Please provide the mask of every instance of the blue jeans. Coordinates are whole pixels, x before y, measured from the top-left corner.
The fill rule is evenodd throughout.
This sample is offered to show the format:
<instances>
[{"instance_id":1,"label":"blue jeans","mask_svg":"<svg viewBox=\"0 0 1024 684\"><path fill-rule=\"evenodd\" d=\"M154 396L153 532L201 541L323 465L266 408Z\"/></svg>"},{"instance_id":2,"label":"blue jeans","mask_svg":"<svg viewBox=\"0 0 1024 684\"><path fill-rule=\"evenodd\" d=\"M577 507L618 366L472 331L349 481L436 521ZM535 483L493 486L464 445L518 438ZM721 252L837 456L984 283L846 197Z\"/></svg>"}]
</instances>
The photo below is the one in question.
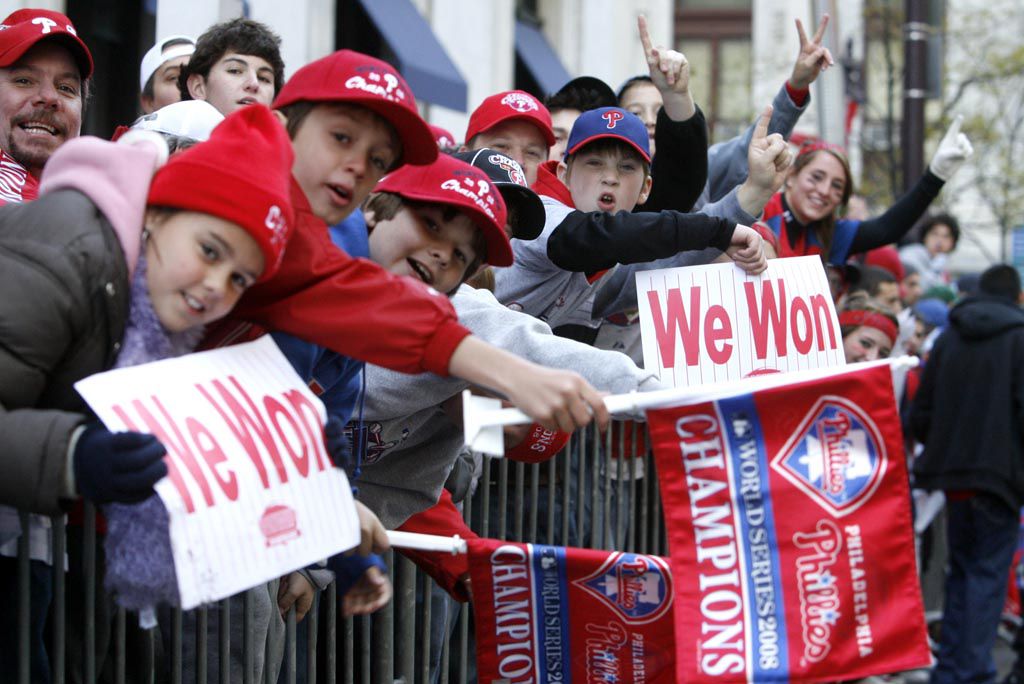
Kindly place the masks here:
<instances>
[{"instance_id":1,"label":"blue jeans","mask_svg":"<svg viewBox=\"0 0 1024 684\"><path fill-rule=\"evenodd\" d=\"M969 499L947 502L947 534L949 554L941 637L937 664L931 678L932 684L975 683L994 682L996 674L992 651L1007 590L1008 576L1018 539L1019 513L1000 500L987 494L979 493Z\"/></svg>"}]
</instances>

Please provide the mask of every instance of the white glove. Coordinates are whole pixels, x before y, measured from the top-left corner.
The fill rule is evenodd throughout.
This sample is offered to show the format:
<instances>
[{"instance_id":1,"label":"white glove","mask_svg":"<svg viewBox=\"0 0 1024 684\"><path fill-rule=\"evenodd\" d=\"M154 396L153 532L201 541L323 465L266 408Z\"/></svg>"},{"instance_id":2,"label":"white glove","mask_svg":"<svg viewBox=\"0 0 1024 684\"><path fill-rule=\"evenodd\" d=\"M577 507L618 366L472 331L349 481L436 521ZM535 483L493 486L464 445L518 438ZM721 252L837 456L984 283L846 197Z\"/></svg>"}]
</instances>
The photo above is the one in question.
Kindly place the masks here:
<instances>
[{"instance_id":1,"label":"white glove","mask_svg":"<svg viewBox=\"0 0 1024 684\"><path fill-rule=\"evenodd\" d=\"M948 181L960 167L973 153L973 149L967 137L960 130L963 119L962 115L958 115L942 139L937 150L930 163L929 168L932 173L944 181Z\"/></svg>"}]
</instances>

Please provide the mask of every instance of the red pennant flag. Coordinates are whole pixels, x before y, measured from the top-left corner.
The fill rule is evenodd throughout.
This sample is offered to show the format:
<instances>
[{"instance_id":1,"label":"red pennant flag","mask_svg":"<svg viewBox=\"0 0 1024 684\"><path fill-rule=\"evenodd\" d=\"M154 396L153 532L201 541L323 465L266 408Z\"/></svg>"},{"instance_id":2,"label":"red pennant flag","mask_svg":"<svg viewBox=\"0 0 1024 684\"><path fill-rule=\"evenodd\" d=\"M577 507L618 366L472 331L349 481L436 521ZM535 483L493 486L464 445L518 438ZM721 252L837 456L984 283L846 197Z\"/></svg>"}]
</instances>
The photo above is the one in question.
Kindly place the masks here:
<instances>
[{"instance_id":1,"label":"red pennant flag","mask_svg":"<svg viewBox=\"0 0 1024 684\"><path fill-rule=\"evenodd\" d=\"M675 625L678 681L690 682L765 682L846 680L926 666L930 660L914 554L907 473L889 368L879 365L695 405L647 411L666 511L675 589Z\"/></svg>"},{"instance_id":2,"label":"red pennant flag","mask_svg":"<svg viewBox=\"0 0 1024 684\"><path fill-rule=\"evenodd\" d=\"M479 682L505 680L512 683L629 682L668 684L674 682L675 665L671 610L674 598L667 560L656 556L477 539L468 541L476 634Z\"/></svg>"}]
</instances>

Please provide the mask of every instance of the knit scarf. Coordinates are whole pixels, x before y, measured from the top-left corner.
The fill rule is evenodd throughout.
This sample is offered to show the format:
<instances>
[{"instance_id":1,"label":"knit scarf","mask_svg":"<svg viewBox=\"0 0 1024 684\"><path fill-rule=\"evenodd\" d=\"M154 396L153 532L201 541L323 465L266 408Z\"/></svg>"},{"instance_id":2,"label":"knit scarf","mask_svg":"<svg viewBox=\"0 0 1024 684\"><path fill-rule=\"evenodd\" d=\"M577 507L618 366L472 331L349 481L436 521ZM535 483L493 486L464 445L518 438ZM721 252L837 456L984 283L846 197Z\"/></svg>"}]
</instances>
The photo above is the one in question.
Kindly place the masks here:
<instances>
[{"instance_id":1,"label":"knit scarf","mask_svg":"<svg viewBox=\"0 0 1024 684\"><path fill-rule=\"evenodd\" d=\"M177 605L179 600L169 533L169 516L159 496L154 495L139 504L109 504L102 510L107 520L105 586L125 609L136 611L162 603ZM199 326L180 333L170 333L163 328L152 306L146 281L146 261L143 253L139 259L131 284L129 317L121 350L115 363L116 368L133 366L162 359L180 356L195 350L204 330Z\"/></svg>"}]
</instances>

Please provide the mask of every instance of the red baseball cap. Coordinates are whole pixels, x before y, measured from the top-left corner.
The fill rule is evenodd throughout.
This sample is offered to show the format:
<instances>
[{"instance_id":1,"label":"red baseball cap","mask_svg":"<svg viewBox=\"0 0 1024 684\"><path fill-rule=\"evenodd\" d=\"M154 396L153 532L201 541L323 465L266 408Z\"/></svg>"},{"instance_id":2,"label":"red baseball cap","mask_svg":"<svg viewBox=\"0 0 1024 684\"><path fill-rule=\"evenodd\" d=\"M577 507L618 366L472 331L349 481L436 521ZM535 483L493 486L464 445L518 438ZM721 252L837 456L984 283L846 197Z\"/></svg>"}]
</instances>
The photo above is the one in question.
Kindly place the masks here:
<instances>
[{"instance_id":1,"label":"red baseball cap","mask_svg":"<svg viewBox=\"0 0 1024 684\"><path fill-rule=\"evenodd\" d=\"M429 124L429 127L433 135L439 150L444 151L456 148L457 144L454 135L446 129L440 126Z\"/></svg>"},{"instance_id":2,"label":"red baseball cap","mask_svg":"<svg viewBox=\"0 0 1024 684\"><path fill-rule=\"evenodd\" d=\"M402 145L402 154L397 164L429 164L438 157L438 147L427 124L419 115L412 91L398 72L386 62L352 50L340 50L300 68L284 85L272 104L275 110L300 101L321 102L349 102L366 107L382 117L394 127Z\"/></svg>"},{"instance_id":3,"label":"red baseball cap","mask_svg":"<svg viewBox=\"0 0 1024 684\"><path fill-rule=\"evenodd\" d=\"M22 9L14 12L4 19L0 27L0 67L9 67L22 57L35 44L44 39L54 39L64 44L70 51L76 62L83 80L89 78L93 72L93 59L85 43L77 36L77 32L69 18L58 12L41 9Z\"/></svg>"},{"instance_id":4,"label":"red baseball cap","mask_svg":"<svg viewBox=\"0 0 1024 684\"><path fill-rule=\"evenodd\" d=\"M488 131L496 125L508 120L523 120L532 123L540 129L549 147L555 144L555 138L552 128L552 121L548 109L534 96L523 91L516 90L497 93L485 99L471 114L465 137L467 144L475 135Z\"/></svg>"},{"instance_id":5,"label":"red baseball cap","mask_svg":"<svg viewBox=\"0 0 1024 684\"><path fill-rule=\"evenodd\" d=\"M154 175L146 204L200 212L217 216L240 226L254 238L264 256L265 268L259 280L264 282L275 273L282 260L286 244L294 225L294 212L290 201L291 171L294 155L286 130L268 108L254 103L234 112L213 130L208 140L175 155Z\"/></svg>"},{"instance_id":6,"label":"red baseball cap","mask_svg":"<svg viewBox=\"0 0 1024 684\"><path fill-rule=\"evenodd\" d=\"M410 200L443 204L455 207L467 214L483 233L487 247L486 263L497 266L512 266L513 254L505 229L507 210L501 194L482 170L447 155L440 155L434 163L423 166L405 166L383 178L374 189L375 192L390 192Z\"/></svg>"}]
</instances>

